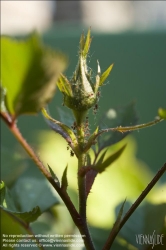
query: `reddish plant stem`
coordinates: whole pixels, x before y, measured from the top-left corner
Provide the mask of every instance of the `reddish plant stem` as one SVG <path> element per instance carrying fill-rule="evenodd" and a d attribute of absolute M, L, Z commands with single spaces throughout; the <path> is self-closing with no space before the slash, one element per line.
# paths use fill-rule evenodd
<path fill-rule="evenodd" d="M 111 231 L 111 232 L 102 250 L 109 250 L 111 247 L 117 235 L 126 222 L 134 212 L 137 208 L 154 186 L 164 173 L 165 171 L 166 173 L 166 162 L 163 167 L 159 170 L 155 176 L 147 186 L 138 198 L 130 208 L 121 221 L 117 230 L 115 230 Z"/>
<path fill-rule="evenodd" d="M 24 138 L 20 132 L 14 119 L 7 114 L 5 113 L 1 113 L 2 118 L 5 122 L 12 133 L 25 150 L 35 163 L 38 168 L 47 179 L 57 192 L 65 204 L 75 224 L 79 230 L 81 234 L 81 235 L 85 236 L 83 238 L 85 246 L 87 250 L 93 250 L 94 248 L 92 243 L 91 238 L 83 220 L 83 219 L 77 211 L 69 196 L 65 190 L 64 190 L 56 183 L 51 174 L 43 164 L 39 158 Z"/>

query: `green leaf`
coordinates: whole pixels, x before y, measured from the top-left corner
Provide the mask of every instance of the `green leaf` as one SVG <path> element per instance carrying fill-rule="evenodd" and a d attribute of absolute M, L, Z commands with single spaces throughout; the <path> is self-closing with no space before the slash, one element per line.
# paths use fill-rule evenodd
<path fill-rule="evenodd" d="M 126 146 L 125 144 L 124 146 L 123 146 L 117 151 L 111 155 L 105 160 L 101 163 L 100 162 L 101 157 L 95 166 L 94 168 L 100 173 L 101 173 L 116 160 L 118 159 L 123 152 Z"/>
<path fill-rule="evenodd" d="M 49 183 L 48 185 L 48 181 L 42 176 L 38 178 L 38 174 L 34 177 L 30 174 L 28 170 L 24 173 L 24 175 L 19 178 L 15 184 L 12 189 L 12 193 L 14 198 L 18 202 L 21 212 L 30 211 L 36 206 L 40 207 L 41 212 L 45 211 L 54 205 L 59 204 L 59 202 L 57 198 L 51 189 Z M 34 171 L 33 174 L 35 173 Z"/>
<path fill-rule="evenodd" d="M 166 119 L 166 109 L 160 108 L 158 110 L 158 115 L 161 117 L 159 118 Z"/>
<path fill-rule="evenodd" d="M 96 250 L 100 250 L 104 248 L 103 247 L 105 243 L 106 239 L 110 232 L 110 229 L 107 229 L 103 227 L 102 228 L 91 226 L 90 225 L 90 230 L 92 237 L 94 241 L 95 247 Z M 111 250 L 130 250 L 128 249 L 132 250 L 133 249 L 128 246 L 124 246 L 124 244 L 122 245 L 119 243 L 117 238 L 116 238 L 111 248 Z"/>
<path fill-rule="evenodd" d="M 165 234 L 166 237 L 166 223 L 165 219 L 166 213 L 166 203 L 162 203 L 160 204 L 146 204 L 145 208 L 144 209 L 145 215 L 144 228 L 144 232 L 147 234 L 155 229 L 157 231 L 155 232 L 160 232 Z M 158 216 L 153 216 L 156 214 Z"/>
<path fill-rule="evenodd" d="M 64 109 L 59 107 L 57 108 L 59 116 L 59 121 L 63 123 L 64 124 L 65 124 L 69 127 L 71 127 L 72 126 L 74 122 L 74 118 L 72 113 L 71 113 L 69 109 L 66 111 L 64 111 Z"/>
<path fill-rule="evenodd" d="M 130 103 L 129 105 L 125 107 L 121 107 L 113 109 L 109 109 L 103 117 L 101 117 L 101 121 L 99 125 L 99 130 L 104 129 L 111 128 L 115 128 L 119 126 L 123 126 L 122 127 L 130 125 L 134 125 L 136 124 L 138 119 L 136 113 L 135 109 L 135 105 L 134 103 Z M 108 146 L 110 146 L 120 141 L 130 133 L 131 132 L 121 133 L 120 133 L 116 131 L 108 131 L 110 132 L 105 132 L 105 133 L 98 137 L 98 150 L 100 151 L 104 148 Z"/>
<path fill-rule="evenodd" d="M 17 152 L 14 152 L 14 151 L 3 146 L 1 146 L 1 178 L 5 183 L 7 186 L 12 185 L 15 180 L 20 176 L 27 166 L 28 160 L 23 157 L 22 155 Z"/>
<path fill-rule="evenodd" d="M 119 236 L 123 238 L 125 240 L 130 244 L 141 250 L 142 250 L 146 249 L 148 245 L 144 245 L 138 244 L 136 240 L 136 236 L 140 235 L 140 234 L 145 236 L 146 235 L 152 236 L 155 230 L 155 235 L 159 235 L 163 234 L 166 235 L 165 215 L 166 215 L 166 203 L 161 204 L 157 204 L 145 203 L 143 205 L 138 207 L 137 209 L 128 220 L 120 231 Z M 126 202 L 125 208 L 126 212 L 131 206 L 130 202 Z M 121 204 L 116 208 L 116 213 L 121 205 Z M 152 245 L 149 245 L 150 248 L 147 249 L 153 249 L 152 248 Z M 164 250 L 164 245 L 163 247 L 162 245 L 163 249 Z"/>
<path fill-rule="evenodd" d="M 0 205 L 2 205 L 5 199 L 5 184 L 2 180 L 0 183 L 0 196 L 1 198 Z"/>
<path fill-rule="evenodd" d="M 115 234 L 119 229 L 120 224 L 123 213 L 124 206 L 126 201 L 126 199 L 125 199 L 121 206 L 117 216 L 117 218 L 115 222 L 111 231 L 112 235 L 115 231 Z"/>
<path fill-rule="evenodd" d="M 13 213 L 13 214 L 27 223 L 30 223 L 36 221 L 37 219 L 41 214 L 40 208 L 38 206 L 34 208 L 30 211 L 28 212 L 17 212 Z"/>
<path fill-rule="evenodd" d="M 65 190 L 66 192 L 68 184 L 67 175 L 67 170 L 68 166 L 67 165 L 63 173 L 61 184 L 61 189 Z"/>
<path fill-rule="evenodd" d="M 13 235 L 26 234 L 28 233 L 29 235 L 28 229 L 24 223 L 16 217 L 11 214 L 11 213 L 6 211 L 1 208 L 0 209 L 1 213 L 1 217 L 2 221 L 1 222 L 2 230 L 3 234 L 7 234 L 7 235 L 11 234 Z"/>
<path fill-rule="evenodd" d="M 102 86 L 105 80 L 106 80 L 110 73 L 112 69 L 114 64 L 111 64 L 105 72 L 101 75 L 100 79 L 99 86 Z"/>
<path fill-rule="evenodd" d="M 16 236 L 17 234 L 17 239 L 26 240 L 27 240 L 27 235 L 31 235 L 32 237 L 29 239 L 34 239 L 35 245 L 37 241 L 36 242 L 35 237 L 27 224 L 21 219 L 7 211 L 6 211 L 1 208 L 0 209 L 1 225 L 2 239 L 9 239 L 3 236 L 6 235 L 11 235 Z M 5 242 L 3 242 L 4 246 L 2 244 L 2 248 L 7 250 L 11 250 L 11 247 L 6 245 L 5 246 Z M 38 247 L 34 248 L 37 249 L 42 249 L 44 248 Z M 26 245 L 26 249 L 27 249 L 29 250 L 29 249 Z M 17 249 L 15 247 L 12 249 Z M 22 249 L 21 248 L 17 248 L 18 249 Z M 13 237 L 12 239 L 14 239 Z"/>
<path fill-rule="evenodd" d="M 38 206 L 32 209 L 31 211 L 27 212 L 14 212 L 8 209 L 4 208 L 1 206 L 3 210 L 8 211 L 6 212 L 10 212 L 10 214 L 11 214 L 22 220 L 26 223 L 30 223 L 35 221 L 41 214 L 40 208 Z"/>
<path fill-rule="evenodd" d="M 32 211 L 24 212 L 19 212 L 15 205 L 13 198 L 11 195 L 11 194 L 7 187 L 6 187 L 4 182 L 2 181 L 0 185 L 1 204 L 2 209 L 3 209 L 11 213 L 11 214 L 16 216 L 21 219 L 25 222 L 28 223 L 32 222 L 37 219 L 40 215 L 41 214 L 40 209 L 39 207 L 36 207 L 31 210 Z M 25 211 L 27 211 L 26 209 Z"/>
<path fill-rule="evenodd" d="M 16 211 L 17 210 L 15 204 L 15 203 L 12 197 L 9 189 L 8 189 L 3 181 L 1 181 L 0 190 L 1 200 L 1 204 L 0 202 L 1 206 L 2 206 L 7 209 L 14 211 Z"/>
<path fill-rule="evenodd" d="M 60 185 L 59 181 L 56 175 L 50 166 L 47 164 L 52 177 L 58 185 L 59 187 Z"/>
<path fill-rule="evenodd" d="M 97 160 L 96 165 L 98 165 L 102 164 L 107 151 L 107 148 L 106 150 L 102 150 L 104 151 L 100 154 L 102 155 L 99 155 Z"/>
<path fill-rule="evenodd" d="M 34 114 L 40 111 L 40 109 L 44 106 L 50 101 L 54 94 L 56 85 L 55 84 L 60 74 L 64 69 L 66 65 L 66 60 L 63 55 L 58 52 L 53 51 L 43 46 L 37 34 L 33 33 L 25 40 L 18 40 L 4 36 L 1 37 L 1 61 L 2 61 L 0 78 L 3 87 L 6 91 L 6 105 L 8 110 L 11 115 L 16 116 L 27 113 L 26 114 L 30 113 Z"/>

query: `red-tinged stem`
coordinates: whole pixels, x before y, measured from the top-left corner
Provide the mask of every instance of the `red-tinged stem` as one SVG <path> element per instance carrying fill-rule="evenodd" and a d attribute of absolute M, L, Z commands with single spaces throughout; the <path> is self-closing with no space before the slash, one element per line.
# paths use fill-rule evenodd
<path fill-rule="evenodd" d="M 141 203 L 157 182 L 166 171 L 166 162 L 163 167 L 159 170 L 155 176 L 147 186 L 145 189 L 134 203 L 130 208 L 121 221 L 118 226 L 117 230 L 113 230 L 111 231 L 109 236 L 102 250 L 109 250 L 111 247 L 117 235 L 126 222 L 134 212 Z"/>
<path fill-rule="evenodd" d="M 38 168 L 47 179 L 57 192 L 65 204 L 75 224 L 78 228 L 80 232 L 84 237 L 83 238 L 85 246 L 87 250 L 94 250 L 94 249 L 89 232 L 85 226 L 85 224 L 84 220 L 81 216 L 77 211 L 69 196 L 65 190 L 61 188 L 53 178 L 51 174 L 43 164 L 31 147 L 24 138 L 20 132 L 18 128 L 15 120 L 9 115 L 5 113 L 1 113 L 2 118 L 5 122 L 12 133 L 28 154 L 30 157 L 35 163 Z"/>

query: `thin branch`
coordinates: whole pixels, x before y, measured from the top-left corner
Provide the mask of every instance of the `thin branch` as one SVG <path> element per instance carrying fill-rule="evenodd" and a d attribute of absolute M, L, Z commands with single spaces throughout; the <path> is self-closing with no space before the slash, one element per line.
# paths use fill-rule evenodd
<path fill-rule="evenodd" d="M 116 131 L 123 133 L 126 132 L 130 132 L 132 131 L 141 129 L 149 127 L 154 125 L 164 120 L 164 119 L 157 117 L 156 119 L 150 122 L 146 123 L 133 126 L 127 126 L 125 127 L 119 126 L 115 128 L 113 128 L 101 129 L 98 133 L 94 134 L 93 139 L 93 141 L 91 141 L 91 144 L 95 144 L 95 140 L 102 134 L 106 132 L 113 131 L 115 132 Z M 85 144 L 85 149 L 84 149 L 85 151 L 89 149 L 90 145 L 88 143 L 86 146 Z"/>
<path fill-rule="evenodd" d="M 130 208 L 121 221 L 117 230 L 115 231 L 111 231 L 111 232 L 102 250 L 109 250 L 111 247 L 117 235 L 126 222 L 134 212 L 144 199 L 154 186 L 164 173 L 165 171 L 166 173 L 166 162 L 163 167 L 159 170 L 155 176 L 148 185 L 138 198 Z"/>
<path fill-rule="evenodd" d="M 149 127 L 154 125 L 164 120 L 165 119 L 160 118 L 156 118 L 156 119 L 150 122 L 146 123 L 133 126 L 129 126 L 123 127 L 121 126 L 114 128 L 103 129 L 99 131 L 98 135 L 103 133 L 105 132 L 114 131 L 123 132 L 121 133 L 126 132 L 128 132 L 141 129 Z"/>
<path fill-rule="evenodd" d="M 51 174 L 44 165 L 27 142 L 23 137 L 15 123 L 11 126 L 10 127 L 10 131 L 11 131 L 22 146 L 35 163 L 36 165 L 43 174 L 51 184 L 58 193 L 64 202 L 68 209 L 72 217 L 78 226 L 79 217 L 80 217 L 78 213 L 66 192 L 63 192 L 63 191 L 57 184 L 53 178 Z"/>
<path fill-rule="evenodd" d="M 91 240 L 88 229 L 85 226 L 83 218 L 80 215 L 77 211 L 69 196 L 65 190 L 59 186 L 57 182 L 54 179 L 51 174 L 43 164 L 36 154 L 24 138 L 20 132 L 14 120 L 9 116 L 10 117 L 1 114 L 2 117 L 5 122 L 10 130 L 28 154 L 33 161 L 34 161 L 36 165 L 42 173 L 47 179 L 57 192 L 65 204 L 75 224 L 78 228 L 81 234 L 85 236 L 84 238 L 83 236 L 84 243 L 87 249 L 88 250 L 94 250 Z"/>

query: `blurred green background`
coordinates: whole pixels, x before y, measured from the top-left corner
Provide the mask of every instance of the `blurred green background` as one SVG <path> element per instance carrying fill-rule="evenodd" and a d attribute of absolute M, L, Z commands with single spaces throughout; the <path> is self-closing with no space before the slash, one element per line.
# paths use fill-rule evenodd
<path fill-rule="evenodd" d="M 95 117 L 89 112 L 91 133 L 95 128 L 100 118 L 108 109 L 126 105 L 134 100 L 139 119 L 138 123 L 148 122 L 155 118 L 159 107 L 166 108 L 166 2 L 162 1 L 2 1 L 1 22 L 2 34 L 23 36 L 35 28 L 41 34 L 44 44 L 63 52 L 68 56 L 69 64 L 65 73 L 69 78 L 75 69 L 78 57 L 78 49 L 79 39 L 82 31 L 86 32 L 91 25 L 93 38 L 88 61 L 95 75 L 97 68 L 97 60 L 99 60 L 102 72 L 112 63 L 115 63 L 106 85 L 102 88 L 98 112 Z M 97 177 L 88 199 L 88 220 L 95 245 L 97 250 L 101 250 L 113 224 L 121 203 L 127 198 L 127 203 L 124 208 L 124 213 L 128 209 L 129 203 L 134 201 L 147 185 L 158 170 L 166 161 L 166 123 L 162 122 L 152 127 L 135 132 L 113 148 L 120 147 L 127 142 L 127 146 L 122 156 L 108 169 Z M 44 213 L 31 226 L 35 234 L 78 234 L 69 214 L 57 195 L 5 126 L 1 121 L 1 177 L 9 188 L 19 210 L 26 213 L 38 205 Z M 36 116 L 21 116 L 18 120 L 18 125 L 23 135 L 40 157 L 45 165 L 49 164 L 60 180 L 67 163 L 69 163 L 68 172 L 68 178 L 69 184 L 68 191 L 73 202 L 78 206 L 77 189 L 77 162 L 75 157 L 70 157 L 66 142 L 58 135 L 49 129 L 40 113 Z M 149 194 L 143 203 L 135 212 L 118 235 L 118 239 L 113 246 L 113 250 L 149 250 L 153 246 L 138 245 L 136 241 L 136 234 L 147 234 L 152 235 L 155 229 L 157 234 L 165 234 L 164 246 L 155 246 L 155 250 L 164 250 L 166 243 L 166 223 L 164 219 L 166 215 L 166 173 Z M 50 112 L 53 117 L 59 120 L 58 107 L 69 113 L 69 109 L 62 107 L 62 94 L 57 90 L 56 95 L 49 105 Z M 18 226 L 8 227 L 14 222 L 9 218 L 4 218 L 4 230 L 11 235 Z M 67 250 L 83 250 L 80 248 L 67 248 Z M 113 152 L 110 147 L 108 153 Z"/>
<path fill-rule="evenodd" d="M 96 72 L 97 68 L 96 61 L 99 60 L 102 72 L 112 63 L 114 63 L 114 67 L 109 78 L 108 84 L 101 89 L 101 98 L 99 104 L 98 117 L 110 108 L 121 105 L 125 105 L 132 101 L 136 101 L 136 109 L 138 113 L 139 123 L 147 122 L 154 119 L 157 114 L 158 107 L 166 107 L 166 37 L 166 33 L 154 32 L 133 32 L 114 35 L 112 34 L 95 34 L 92 29 L 92 34 L 93 38 L 91 46 L 89 59 L 91 68 Z M 166 159 L 166 123 L 161 123 L 156 126 L 137 132 L 132 133 L 138 142 L 138 149 L 137 156 L 146 162 L 153 171 L 155 171 L 162 166 Z M 83 29 L 73 30 L 65 28 L 66 29 L 53 29 L 42 37 L 45 43 L 55 48 L 58 48 L 66 53 L 69 57 L 69 66 L 66 75 L 70 77 L 74 71 L 77 60 L 79 36 Z M 56 117 L 56 108 L 62 101 L 61 95 L 57 92 L 55 99 L 51 105 L 51 110 Z M 94 123 L 92 120 L 92 128 L 94 128 Z"/>
<path fill-rule="evenodd" d="M 93 130 L 97 124 L 98 118 L 106 111 L 111 108 L 127 104 L 135 100 L 136 104 L 136 108 L 139 119 L 139 124 L 153 120 L 156 115 L 159 107 L 166 108 L 166 52 L 165 48 L 166 42 L 166 32 L 134 32 L 119 34 L 97 34 L 92 31 L 93 38 L 90 51 L 89 61 L 89 65 L 93 70 L 95 75 L 97 69 L 97 65 L 96 61 L 99 60 L 102 72 L 112 63 L 114 63 L 114 67 L 107 83 L 101 90 L 101 98 L 99 104 L 99 108 L 97 116 L 95 120 L 91 119 L 91 129 Z M 166 126 L 164 122 L 153 127 L 139 131 L 133 132 L 133 136 L 136 138 L 138 146 L 137 155 L 140 159 L 147 163 L 152 170 L 155 171 L 162 166 L 166 159 Z M 42 36 L 45 44 L 59 50 L 65 52 L 69 59 L 69 63 L 68 68 L 65 73 L 68 77 L 72 76 L 74 70 L 78 59 L 78 48 L 79 38 L 83 28 L 72 29 L 65 27 L 58 28 L 54 27 Z M 33 130 L 44 129 L 48 129 L 40 114 L 38 117 L 29 116 L 20 118 L 18 122 L 20 128 L 28 141 Z M 58 118 L 57 106 L 62 108 L 62 96 L 57 89 L 55 97 L 49 105 L 50 111 L 55 118 Z M 13 147 L 15 142 L 2 123 L 2 141 L 7 146 Z M 34 144 L 36 138 L 31 138 Z M 70 111 L 66 109 L 67 113 Z"/>
<path fill-rule="evenodd" d="M 135 100 L 139 120 L 138 123 L 143 123 L 153 120 L 157 114 L 158 107 L 166 108 L 166 32 L 148 31 L 150 32 L 131 32 L 115 34 L 106 34 L 95 33 L 92 28 L 92 34 L 93 38 L 90 51 L 89 62 L 89 66 L 94 70 L 94 76 L 97 70 L 97 60 L 99 60 L 102 73 L 111 63 L 115 63 L 113 69 L 106 84 L 102 89 L 98 112 L 94 119 L 90 112 L 91 132 L 95 129 L 102 114 L 110 108 L 119 106 L 123 106 Z M 162 122 L 152 127 L 132 133 L 132 137 L 127 139 L 128 147 L 123 157 L 117 161 L 115 165 L 99 177 L 90 196 L 88 212 L 90 225 L 96 227 L 108 228 L 112 224 L 115 215 L 113 210 L 109 212 L 128 196 L 128 200 L 133 200 L 137 197 L 160 167 L 166 162 L 166 123 Z M 68 160 L 71 167 L 69 171 L 69 191 L 74 202 L 77 203 L 76 190 L 76 159 L 70 157 L 69 153 L 66 149 L 66 142 L 48 128 L 41 114 L 35 116 L 23 116 L 18 119 L 18 126 L 27 140 L 38 153 L 46 165 L 48 162 L 59 177 L 62 173 Z M 42 36 L 44 44 L 63 52 L 68 56 L 69 60 L 68 68 L 65 73 L 68 77 L 72 76 L 74 70 L 78 59 L 78 49 L 79 39 L 83 29 L 82 27 L 73 28 L 65 26 L 54 26 Z M 5 166 L 6 170 L 2 168 L 2 177 L 11 185 L 13 181 L 10 175 L 15 175 L 14 180 L 25 170 L 21 168 L 17 171 L 18 166 L 14 165 L 9 156 L 2 156 L 1 161 L 1 167 Z M 15 151 L 20 154 L 25 155 L 2 121 L 1 132 L 1 141 L 5 149 L 12 154 Z M 63 108 L 62 105 L 63 100 L 62 95 L 57 89 L 56 95 L 49 105 L 50 112 L 53 117 L 59 119 L 58 107 Z M 63 227 L 65 222 L 65 230 L 71 230 L 71 221 L 68 215 L 65 216 L 64 208 L 60 207 L 55 211 L 51 211 L 57 215 L 60 208 L 59 217 L 61 220 L 61 224 L 55 224 L 63 234 Z M 160 192 L 154 191 L 148 199 L 153 201 L 158 199 L 165 200 L 165 189 L 161 187 Z M 51 218 L 45 218 L 41 217 L 41 221 L 34 225 L 35 228 L 41 229 L 42 220 L 47 221 Z M 29 160 L 27 165 L 32 169 L 32 176 L 35 167 Z M 48 232 L 52 226 L 55 231 L 55 225 L 49 224 L 49 228 L 43 229 Z M 166 174 L 161 179 L 162 184 L 166 184 Z M 105 217 L 102 217 L 102 212 L 105 208 Z M 64 111 L 69 112 L 70 111 L 64 107 Z"/>

